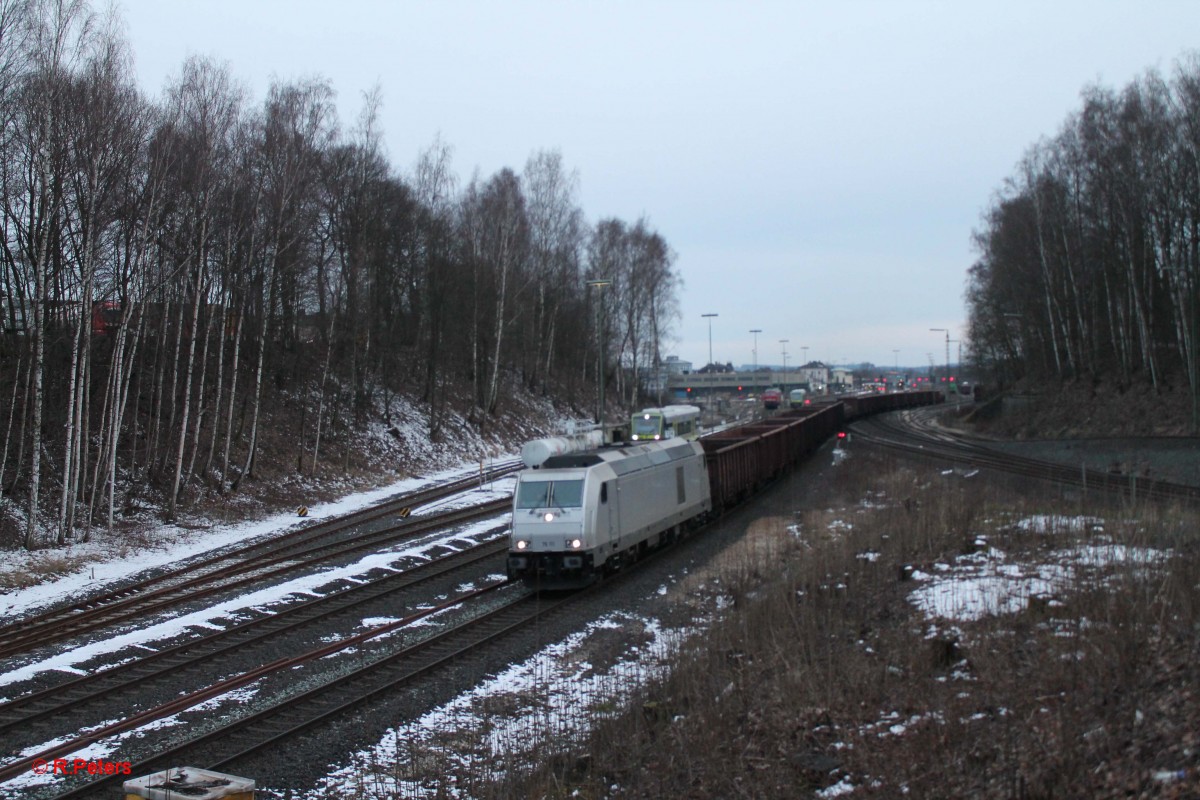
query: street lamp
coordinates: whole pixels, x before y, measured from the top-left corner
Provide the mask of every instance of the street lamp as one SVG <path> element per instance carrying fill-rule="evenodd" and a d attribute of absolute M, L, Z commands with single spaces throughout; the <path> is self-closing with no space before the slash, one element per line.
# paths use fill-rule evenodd
<path fill-rule="evenodd" d="M 786 385 L 787 381 L 786 358 L 787 360 L 786 345 L 790 340 L 786 339 L 779 340 L 782 346 L 783 364 L 783 379 L 781 389 Z"/>
<path fill-rule="evenodd" d="M 954 340 L 952 339 L 947 342 L 947 348 L 949 344 L 957 344 L 957 355 L 955 363 L 955 369 L 952 371 L 949 370 L 949 362 L 947 362 L 947 376 L 948 388 L 952 387 L 950 381 L 961 371 L 961 340 Z M 957 395 L 957 382 L 952 385 Z M 949 355 L 949 351 L 947 351 L 947 360 Z"/>
<path fill-rule="evenodd" d="M 808 346 L 801 346 L 802 352 L 803 362 L 806 366 L 808 363 L 807 354 Z"/>
<path fill-rule="evenodd" d="M 750 331 L 754 336 L 753 361 L 754 365 L 753 372 L 752 384 L 756 383 L 757 377 L 758 360 L 757 351 L 757 334 L 764 332 L 760 329 L 751 329 Z"/>
<path fill-rule="evenodd" d="M 599 392 L 596 417 L 596 423 L 601 425 L 603 430 L 603 414 L 605 394 L 605 375 L 606 341 L 604 333 L 603 294 L 601 294 L 597 313 L 598 319 L 599 356 L 598 360 L 599 382 Z M 613 283 L 610 279 L 597 279 L 585 281 L 587 286 L 598 290 L 608 287 Z"/>
<path fill-rule="evenodd" d="M 931 332 L 945 332 L 945 341 L 946 357 L 945 361 L 946 365 L 946 373 L 945 377 L 949 378 L 949 350 L 950 338 L 948 329 L 936 328 L 930 328 Z M 947 386 L 947 394 L 949 391 L 949 386 Z"/>
<path fill-rule="evenodd" d="M 702 315 L 702 318 L 707 318 L 709 327 L 708 329 L 709 335 L 709 365 L 713 365 L 712 346 L 712 324 L 711 319 L 720 315 L 716 313 L 707 313 Z"/>

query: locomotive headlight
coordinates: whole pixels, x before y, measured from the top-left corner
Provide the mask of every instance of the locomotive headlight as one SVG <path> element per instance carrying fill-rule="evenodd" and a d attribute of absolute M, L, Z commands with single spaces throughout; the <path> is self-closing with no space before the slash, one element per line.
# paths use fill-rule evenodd
<path fill-rule="evenodd" d="M 527 549 L 530 543 L 526 540 L 516 540 L 515 546 L 517 550 L 523 550 Z"/>
<path fill-rule="evenodd" d="M 576 538 L 568 541 L 568 547 L 571 549 L 580 549 L 582 546 L 582 539 Z"/>
<path fill-rule="evenodd" d="M 555 516 L 553 512 L 546 512 L 543 517 L 545 522 L 550 522 L 554 520 Z"/>
<path fill-rule="evenodd" d="M 635 433 L 631 437 L 632 441 L 638 441 L 639 439 L 639 435 Z"/>

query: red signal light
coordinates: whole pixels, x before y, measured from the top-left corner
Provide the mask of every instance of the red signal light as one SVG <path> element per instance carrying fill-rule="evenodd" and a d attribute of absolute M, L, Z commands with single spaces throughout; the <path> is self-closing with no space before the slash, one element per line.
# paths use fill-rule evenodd
<path fill-rule="evenodd" d="M 846 433 L 843 431 L 839 431 L 837 434 L 837 439 L 842 440 L 846 438 Z"/>

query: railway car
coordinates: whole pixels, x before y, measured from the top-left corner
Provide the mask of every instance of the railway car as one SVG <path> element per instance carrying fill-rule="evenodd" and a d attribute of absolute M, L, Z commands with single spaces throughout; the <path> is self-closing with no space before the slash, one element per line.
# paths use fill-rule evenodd
<path fill-rule="evenodd" d="M 632 415 L 630 423 L 630 441 L 636 442 L 655 441 L 678 437 L 694 442 L 700 435 L 700 408 L 693 405 L 668 405 L 661 407 L 645 408 Z"/>
<path fill-rule="evenodd" d="M 675 537 L 684 527 L 700 521 L 712 507 L 705 455 L 701 444 L 677 439 L 548 457 L 540 468 L 520 472 L 514 497 L 508 568 L 509 577 L 546 589 L 580 586 L 592 581 L 598 574 L 618 569 L 661 541 Z"/>
<path fill-rule="evenodd" d="M 807 393 L 805 389 L 797 389 L 789 391 L 788 402 L 789 408 L 794 409 L 801 408 L 811 403 L 807 397 Z"/>
<path fill-rule="evenodd" d="M 849 420 L 873 414 L 944 402 L 944 396 L 940 390 L 919 390 L 915 391 L 850 395 L 839 399 L 846 407 L 845 417 Z"/>
<path fill-rule="evenodd" d="M 778 409 L 782 401 L 782 394 L 781 390 L 772 388 L 765 390 L 761 393 L 764 408 L 770 410 Z"/>
<path fill-rule="evenodd" d="M 814 407 L 801 411 L 786 411 L 771 418 L 728 429 L 708 435 L 701 440 L 707 461 L 714 507 L 719 512 L 741 502 L 798 462 L 835 432 L 844 419 L 844 406 L 839 403 L 830 403 L 820 407 Z"/>
<path fill-rule="evenodd" d="M 538 468 L 521 471 L 514 496 L 508 559 L 508 575 L 544 590 L 581 586 L 638 558 L 645 551 L 738 504 L 787 471 L 837 432 L 846 421 L 877 413 L 943 402 L 941 391 L 924 391 L 825 398 L 801 408 L 785 410 L 768 418 L 712 433 L 692 443 L 677 438 L 549 456 Z"/>

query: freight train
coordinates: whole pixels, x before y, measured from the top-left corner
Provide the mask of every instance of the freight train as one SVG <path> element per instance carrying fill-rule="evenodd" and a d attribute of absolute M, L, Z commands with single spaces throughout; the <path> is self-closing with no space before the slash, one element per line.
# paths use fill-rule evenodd
<path fill-rule="evenodd" d="M 509 576 L 541 589 L 578 587 L 632 562 L 652 548 L 672 540 L 738 504 L 781 475 L 834 434 L 848 420 L 876 413 L 942 402 L 941 392 L 929 390 L 881 395 L 850 396 L 782 412 L 770 418 L 708 434 L 695 442 L 676 438 L 642 444 L 600 448 L 551 456 L 535 468 L 521 471 L 515 490 L 507 567 Z"/>

